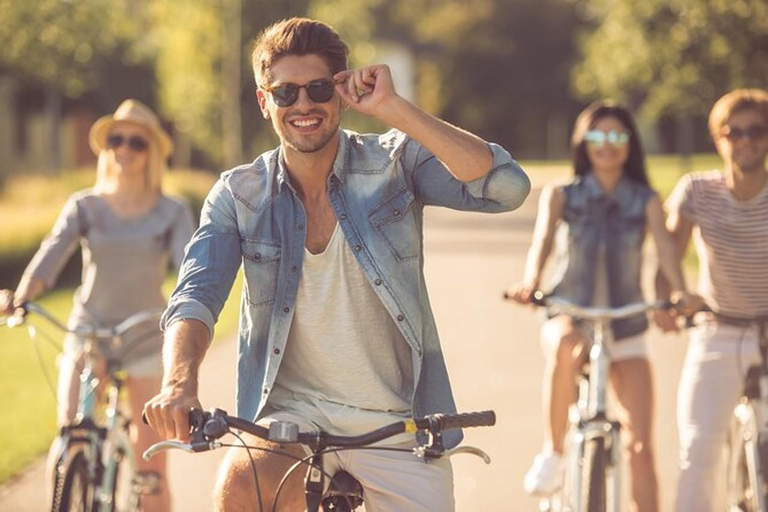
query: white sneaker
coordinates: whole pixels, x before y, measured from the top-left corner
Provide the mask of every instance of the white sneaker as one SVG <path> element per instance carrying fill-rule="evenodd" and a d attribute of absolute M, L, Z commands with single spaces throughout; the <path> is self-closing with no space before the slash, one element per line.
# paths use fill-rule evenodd
<path fill-rule="evenodd" d="M 562 458 L 559 454 L 553 453 L 540 453 L 535 458 L 531 467 L 525 475 L 524 484 L 524 490 L 529 494 L 541 496 L 548 496 L 552 494 L 560 488 L 562 484 Z"/>

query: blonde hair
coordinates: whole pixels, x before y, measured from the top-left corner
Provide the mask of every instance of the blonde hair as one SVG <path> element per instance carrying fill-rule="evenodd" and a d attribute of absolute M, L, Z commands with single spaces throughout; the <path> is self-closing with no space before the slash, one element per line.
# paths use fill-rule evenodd
<path fill-rule="evenodd" d="M 145 174 L 145 180 L 146 192 L 154 194 L 162 194 L 162 178 L 164 174 L 168 169 L 166 161 L 161 155 L 159 146 L 154 137 L 147 137 L 149 143 L 147 168 Z M 112 189 L 116 181 L 115 174 L 109 164 L 108 149 L 105 148 L 100 151 L 98 156 L 96 181 L 93 188 L 95 192 L 103 192 Z"/>
<path fill-rule="evenodd" d="M 768 92 L 763 89 L 754 89 L 736 89 L 724 95 L 715 103 L 710 112 L 708 121 L 708 125 L 711 137 L 716 141 L 720 136 L 722 129 L 734 113 L 746 109 L 753 109 L 761 113 L 768 124 Z"/>

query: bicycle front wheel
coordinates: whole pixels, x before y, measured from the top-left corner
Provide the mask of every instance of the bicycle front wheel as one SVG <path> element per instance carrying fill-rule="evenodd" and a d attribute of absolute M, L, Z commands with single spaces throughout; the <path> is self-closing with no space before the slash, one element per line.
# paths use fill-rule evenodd
<path fill-rule="evenodd" d="M 607 460 L 608 454 L 605 447 L 605 438 L 596 438 L 589 440 L 585 443 L 582 470 L 582 493 L 581 512 L 606 512 L 607 506 L 607 492 L 606 477 L 608 461 Z"/>
<path fill-rule="evenodd" d="M 69 461 L 65 462 L 58 469 L 55 478 L 51 512 L 92 512 L 92 508 L 94 488 L 89 476 L 87 460 L 84 453 L 80 451 L 73 456 Z"/>

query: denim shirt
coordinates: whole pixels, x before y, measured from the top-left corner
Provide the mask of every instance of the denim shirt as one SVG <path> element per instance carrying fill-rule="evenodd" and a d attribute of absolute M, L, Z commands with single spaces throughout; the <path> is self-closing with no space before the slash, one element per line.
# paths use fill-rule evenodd
<path fill-rule="evenodd" d="M 646 232 L 646 204 L 656 193 L 648 186 L 623 175 L 610 197 L 605 194 L 593 174 L 589 173 L 564 187 L 564 204 L 561 228 L 558 234 L 558 251 L 552 281 L 553 293 L 583 306 L 592 305 L 595 284 L 596 268 L 600 247 L 605 246 L 604 261 L 607 268 L 609 303 L 612 308 L 643 300 L 641 285 L 642 247 Z M 615 340 L 643 333 L 649 325 L 645 313 L 625 319 L 612 321 L 611 326 Z"/>
<path fill-rule="evenodd" d="M 328 197 L 341 229 L 365 276 L 411 348 L 415 388 L 411 403 L 414 416 L 456 410 L 423 275 L 423 206 L 438 205 L 460 210 L 494 213 L 513 210 L 522 204 L 530 189 L 528 177 L 504 149 L 492 143 L 493 168 L 482 178 L 466 183 L 459 181 L 427 149 L 401 132 L 392 130 L 382 135 L 363 135 L 340 130 L 340 146 L 328 179 Z M 280 147 L 261 155 L 253 163 L 224 172 L 205 200 L 200 226 L 188 246 L 178 281 L 162 321 L 164 329 L 178 319 L 196 319 L 205 323 L 211 333 L 241 264 L 245 270 L 240 313 L 237 394 L 238 416 L 258 419 L 271 391 L 280 366 L 293 316 L 304 253 L 307 215 L 287 173 Z M 454 446 L 462 439 L 459 431 L 445 434 L 446 445 Z M 340 353 L 338 367 L 327 371 L 344 371 L 344 361 Z M 334 314 L 333 305 L 329 303 L 326 314 Z"/>

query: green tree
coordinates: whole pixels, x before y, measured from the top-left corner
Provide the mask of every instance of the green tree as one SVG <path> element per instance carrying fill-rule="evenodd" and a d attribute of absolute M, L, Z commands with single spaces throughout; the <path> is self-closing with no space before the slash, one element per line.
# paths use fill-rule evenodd
<path fill-rule="evenodd" d="M 654 120 L 664 115 L 682 117 L 706 112 L 717 98 L 735 87 L 764 86 L 768 81 L 768 4 L 763 0 L 648 0 L 641 2 L 630 0 L 577 0 L 593 29 L 584 36 L 581 43 L 584 59 L 574 70 L 574 88 L 582 98 L 613 97 L 629 102 L 647 119 Z"/>
<path fill-rule="evenodd" d="M 362 0 L 351 4 L 342 0 L 314 0 L 310 13 L 333 25 L 352 46 L 353 61 L 367 52 L 369 42 L 392 40 L 409 45 L 417 59 L 417 101 L 423 108 L 445 119 L 500 143 L 518 155 L 530 157 L 559 156 L 567 149 L 567 123 L 579 106 L 569 93 L 570 69 L 576 56 L 573 43 L 579 23 L 575 4 L 566 0 L 385 0 Z"/>

